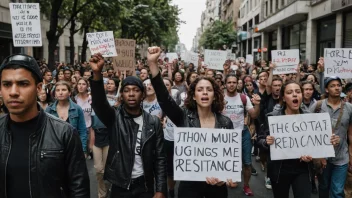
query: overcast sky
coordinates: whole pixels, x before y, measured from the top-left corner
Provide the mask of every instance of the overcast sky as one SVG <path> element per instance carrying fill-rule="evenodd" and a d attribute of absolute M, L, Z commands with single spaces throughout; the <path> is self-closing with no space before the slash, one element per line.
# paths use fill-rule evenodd
<path fill-rule="evenodd" d="M 197 27 L 198 28 L 201 24 L 200 19 L 201 21 L 201 14 L 206 8 L 206 0 L 173 0 L 172 3 L 178 5 L 178 7 L 183 10 L 181 10 L 180 18 L 181 20 L 186 22 L 186 24 L 181 24 L 179 30 L 178 34 L 180 39 L 180 42 L 185 44 L 187 49 L 187 50 L 191 50 L 193 39 L 196 34 Z"/>

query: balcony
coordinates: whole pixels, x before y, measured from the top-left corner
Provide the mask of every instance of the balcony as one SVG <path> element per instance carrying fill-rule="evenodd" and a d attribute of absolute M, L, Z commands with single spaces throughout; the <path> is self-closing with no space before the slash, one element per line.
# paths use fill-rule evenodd
<path fill-rule="evenodd" d="M 352 6 L 352 0 L 331 0 L 331 7 L 332 11 L 336 11 L 348 8 L 351 8 Z"/>
<path fill-rule="evenodd" d="M 271 13 L 262 20 L 258 26 L 259 31 L 272 31 L 277 29 L 277 27 L 285 25 L 291 25 L 296 23 L 307 19 L 311 2 L 308 0 L 287 0 L 287 4 L 282 7 L 278 9 L 273 13 Z M 262 10 L 266 10 L 266 9 L 263 8 Z M 269 7 L 267 10 L 270 10 Z"/>

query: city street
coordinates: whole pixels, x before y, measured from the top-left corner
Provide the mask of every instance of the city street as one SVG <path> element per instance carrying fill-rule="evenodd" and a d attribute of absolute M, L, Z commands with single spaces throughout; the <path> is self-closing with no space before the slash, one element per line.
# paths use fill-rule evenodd
<path fill-rule="evenodd" d="M 255 162 L 255 158 L 252 158 L 254 166 L 258 172 L 258 176 L 252 176 L 251 178 L 250 185 L 255 197 L 260 198 L 271 198 L 273 197 L 272 192 L 271 190 L 267 190 L 264 185 L 264 174 L 265 173 L 260 170 L 260 164 L 257 162 Z M 93 160 L 87 160 L 87 164 L 89 172 L 91 185 L 91 198 L 97 198 L 97 184 L 95 176 L 95 171 L 93 165 Z M 233 198 L 246 197 L 242 191 L 242 184 L 238 184 L 240 185 L 235 189 L 230 189 L 229 192 L 229 198 Z M 318 198 L 318 196 L 312 194 L 312 198 Z M 293 198 L 292 192 L 291 190 L 290 198 Z"/>

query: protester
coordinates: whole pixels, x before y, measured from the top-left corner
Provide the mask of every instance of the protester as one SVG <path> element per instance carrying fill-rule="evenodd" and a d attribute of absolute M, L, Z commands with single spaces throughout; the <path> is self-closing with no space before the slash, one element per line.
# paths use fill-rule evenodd
<path fill-rule="evenodd" d="M 300 159 L 280 160 L 271 161 L 269 154 L 268 163 L 268 177 L 270 178 L 273 192 L 274 198 L 289 198 L 289 191 L 292 186 L 293 193 L 295 197 L 307 198 L 311 197 L 311 178 L 312 173 L 308 163 L 312 161 L 312 157 L 308 155 L 303 155 Z M 302 87 L 294 81 L 289 81 L 285 83 L 280 91 L 280 95 L 282 108 L 274 109 L 274 111 L 268 114 L 268 116 L 291 115 L 307 113 L 310 112 L 305 112 L 300 108 L 302 101 Z M 274 144 L 275 137 L 269 135 L 269 125 L 267 120 L 259 136 L 259 143 L 263 148 L 268 149 L 270 145 Z M 332 134 L 331 141 L 332 145 L 337 145 L 339 141 L 339 138 Z"/>
<path fill-rule="evenodd" d="M 232 129 L 233 125 L 229 118 L 228 118 L 220 114 L 224 106 L 223 97 L 220 89 L 212 78 L 198 78 L 192 83 L 188 91 L 187 98 L 185 102 L 186 109 L 181 109 L 172 98 L 169 94 L 162 80 L 159 69 L 158 70 L 157 60 L 160 55 L 161 51 L 159 47 L 152 47 L 148 49 L 148 62 L 152 78 L 151 81 L 157 95 L 157 98 L 163 111 L 177 127 L 190 127 L 213 128 L 219 128 Z M 192 197 L 196 198 L 201 197 L 210 197 L 227 198 L 227 188 L 224 182 L 216 178 L 206 178 L 206 182 L 181 181 L 180 183 L 178 195 L 179 198 Z M 236 186 L 230 179 L 226 183 L 230 186 Z"/>
<path fill-rule="evenodd" d="M 67 123 L 57 119 L 45 113 L 40 107 L 37 102 L 37 96 L 42 90 L 42 75 L 36 60 L 32 57 L 25 55 L 18 54 L 7 57 L 0 66 L 1 82 L 1 91 L 8 114 L 0 118 L 0 142 L 1 148 L 0 157 L 1 161 L 0 168 L 5 173 L 0 175 L 0 197 L 16 198 L 21 197 L 90 197 L 90 185 L 88 173 L 80 140 L 74 128 Z"/>
<path fill-rule="evenodd" d="M 55 84 L 55 89 L 54 89 L 56 101 L 48 107 L 47 107 L 45 111 L 53 116 L 57 117 L 73 126 L 77 130 L 80 137 L 82 143 L 82 147 L 86 157 L 87 155 L 87 128 L 85 123 L 84 116 L 82 108 L 73 102 L 70 98 L 72 91 L 71 87 L 69 83 L 65 81 L 60 81 Z"/>
<path fill-rule="evenodd" d="M 164 138 L 161 124 L 159 119 L 145 112 L 141 108 L 141 104 L 145 93 L 143 84 L 140 79 L 131 76 L 124 79 L 122 83 L 120 92 L 122 99 L 122 104 L 116 109 L 110 107 L 105 94 L 103 82 L 103 78 L 101 74 L 104 64 L 104 60 L 101 54 L 96 54 L 90 60 L 90 65 L 93 71 L 93 78 L 90 79 L 92 94 L 92 106 L 98 117 L 108 129 L 110 138 L 110 144 L 105 171 L 105 179 L 112 183 L 111 198 L 124 197 L 144 197 L 165 198 L 167 191 L 167 187 L 166 160 L 163 143 Z"/>

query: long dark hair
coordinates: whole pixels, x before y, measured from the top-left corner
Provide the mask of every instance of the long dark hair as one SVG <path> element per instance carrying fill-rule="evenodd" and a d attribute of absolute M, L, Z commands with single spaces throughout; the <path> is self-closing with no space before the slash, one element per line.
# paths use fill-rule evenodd
<path fill-rule="evenodd" d="M 223 110 L 225 105 L 224 96 L 220 88 L 216 82 L 211 78 L 207 77 L 198 77 L 189 87 L 188 94 L 187 92 L 187 97 L 184 104 L 186 108 L 192 111 L 197 111 L 197 104 L 195 100 L 193 98 L 195 94 L 196 85 L 202 80 L 206 80 L 210 82 L 211 83 L 214 90 L 214 96 L 215 98 L 213 102 L 212 103 L 211 108 L 212 112 L 217 113 L 221 113 Z"/>
<path fill-rule="evenodd" d="M 312 86 L 313 90 L 313 92 L 311 100 L 314 99 L 318 100 L 322 97 L 321 96 L 317 90 L 316 91 L 315 84 L 309 81 L 303 81 L 302 83 L 301 81 L 301 86 L 303 90 L 303 86 L 307 84 L 310 84 Z"/>

